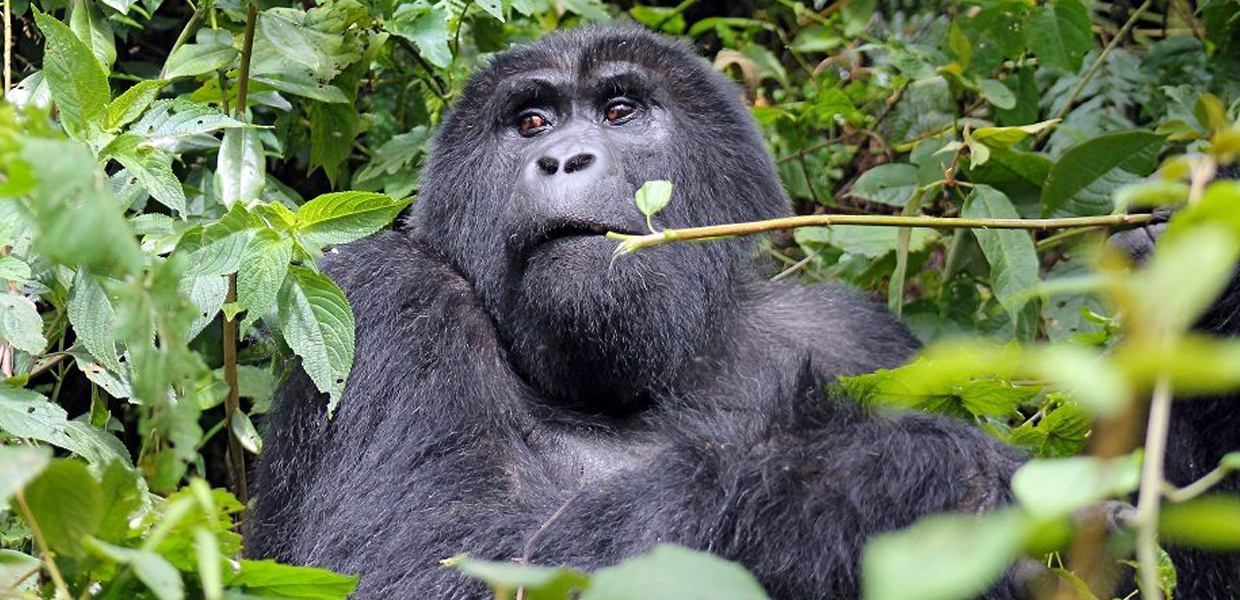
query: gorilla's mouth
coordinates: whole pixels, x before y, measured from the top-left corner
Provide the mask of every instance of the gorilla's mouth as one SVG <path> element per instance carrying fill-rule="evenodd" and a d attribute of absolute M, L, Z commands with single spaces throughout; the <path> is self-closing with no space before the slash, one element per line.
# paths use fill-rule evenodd
<path fill-rule="evenodd" d="M 540 246 L 561 240 L 586 238 L 591 237 L 603 237 L 609 232 L 614 231 L 620 233 L 634 233 L 630 227 L 601 223 L 603 222 L 571 219 L 549 221 L 536 238 L 532 246 Z"/>

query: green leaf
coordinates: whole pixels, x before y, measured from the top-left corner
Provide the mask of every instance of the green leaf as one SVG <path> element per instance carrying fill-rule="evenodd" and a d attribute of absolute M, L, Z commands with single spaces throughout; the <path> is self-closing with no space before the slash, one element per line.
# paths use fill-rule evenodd
<path fill-rule="evenodd" d="M 1188 545 L 1216 551 L 1231 551 L 1240 550 L 1240 497 L 1232 495 L 1217 495 L 1203 497 L 1185 503 L 1165 505 L 1159 520 L 1159 536 L 1169 543 Z"/>
<path fill-rule="evenodd" d="M 155 102 L 144 116 L 130 128 L 130 133 L 146 138 L 143 144 L 165 148 L 172 147 L 179 139 L 222 129 L 245 128 L 255 127 L 233 118 L 208 105 L 180 100 L 161 100 Z"/>
<path fill-rule="evenodd" d="M 1157 250 L 1139 273 L 1135 282 L 1139 302 L 1137 318 L 1142 325 L 1156 331 L 1184 331 L 1218 298 L 1232 276 L 1236 259 L 1240 251 L 1240 238 L 1223 226 L 1208 223 L 1194 228 L 1191 235 L 1180 235 L 1160 242 Z"/>
<path fill-rule="evenodd" d="M 236 272 L 240 267 L 246 250 L 257 231 L 253 229 L 243 229 L 243 230 L 227 234 L 192 251 L 187 261 L 186 275 L 194 277 L 217 276 L 230 274 Z M 188 236 L 184 240 L 189 240 Z"/>
<path fill-rule="evenodd" d="M 239 201 L 247 205 L 259 198 L 265 184 L 265 157 L 260 139 L 257 131 L 250 129 L 229 129 L 224 134 L 217 157 L 216 185 L 219 196 L 227 208 Z"/>
<path fill-rule="evenodd" d="M 664 209 L 671 199 L 673 191 L 673 184 L 669 181 L 655 180 L 645 182 L 637 191 L 635 195 L 635 203 L 642 214 L 649 218 Z"/>
<path fill-rule="evenodd" d="M 354 141 L 361 129 L 360 116 L 352 103 L 313 103 L 309 110 L 311 125 L 310 172 L 321 166 L 330 183 L 334 187 L 339 166 L 347 160 L 352 152 Z"/>
<path fill-rule="evenodd" d="M 505 20 L 502 0 L 476 0 L 476 3 L 494 18 L 502 22 Z"/>
<path fill-rule="evenodd" d="M 43 334 L 43 322 L 34 303 L 25 297 L 9 293 L 0 295 L 0 337 L 16 348 L 33 355 L 40 354 L 46 347 L 47 341 Z"/>
<path fill-rule="evenodd" d="M 810 252 L 816 243 L 825 243 L 838 248 L 847 253 L 875 258 L 896 250 L 898 241 L 898 231 L 893 228 L 852 225 L 834 225 L 830 227 L 799 227 L 794 233 L 795 240 Z M 937 231 L 921 228 L 911 230 L 908 251 L 917 252 L 925 249 L 940 237 Z"/>
<path fill-rule="evenodd" d="M 1009 110 L 1015 108 L 1017 101 L 1015 94 L 1000 81 L 992 79 L 985 79 L 980 82 L 980 95 L 993 106 L 999 109 Z"/>
<path fill-rule="evenodd" d="M 128 566 L 142 583 L 147 587 L 158 600 L 182 600 L 186 597 L 184 584 L 178 571 L 167 559 L 153 551 L 132 549 L 114 545 L 92 538 L 85 544 L 93 553 Z"/>
<path fill-rule="evenodd" d="M 0 589 L 11 590 L 18 592 L 23 591 L 24 587 L 33 585 L 28 574 L 36 572 L 40 567 L 41 561 L 36 558 L 15 550 L 0 549 Z"/>
<path fill-rule="evenodd" d="M 321 247 L 330 244 L 344 244 L 370 235 L 387 226 L 410 203 L 411 199 L 395 200 L 378 193 L 348 191 L 320 195 L 301 206 L 297 212 L 295 231 L 302 240 Z"/>
<path fill-rule="evenodd" d="M 1083 57 L 1094 45 L 1088 9 L 1078 0 L 1053 0 L 1034 9 L 1023 30 L 1029 47 L 1044 67 L 1059 71 L 1075 73 L 1080 69 Z"/>
<path fill-rule="evenodd" d="M 1129 131 L 1102 135 L 1081 143 L 1065 151 L 1051 169 L 1040 199 L 1043 214 L 1049 216 L 1064 211 L 1076 215 L 1096 215 L 1110 212 L 1112 205 L 1111 196 L 1114 191 L 1153 170 L 1157 155 L 1163 144 L 1163 136 L 1143 131 Z"/>
<path fill-rule="evenodd" d="M 211 323 L 219 312 L 226 298 L 228 287 L 227 279 L 219 275 L 208 275 L 199 277 L 190 277 L 182 280 L 178 288 L 179 293 L 193 302 L 197 310 L 194 319 L 187 328 L 184 339 L 193 340 L 207 325 Z"/>
<path fill-rule="evenodd" d="M 199 527 L 195 529 L 194 534 L 196 555 L 198 559 L 198 571 L 205 600 L 221 600 L 223 596 L 223 567 L 224 559 L 220 552 L 218 540 L 208 529 Z"/>
<path fill-rule="evenodd" d="M 758 581 L 741 566 L 710 554 L 668 544 L 659 544 L 646 554 L 625 560 L 618 565 L 601 569 L 596 572 L 580 600 L 713 600 L 724 598 L 731 600 L 765 600 L 767 596 Z"/>
<path fill-rule="evenodd" d="M 0 279 L 19 284 L 23 283 L 29 280 L 31 276 L 31 270 L 28 264 L 20 259 L 12 256 L 2 256 L 0 259 Z"/>
<path fill-rule="evenodd" d="M 467 576 L 484 581 L 495 591 L 497 597 L 509 597 L 511 593 L 518 589 L 523 589 L 525 598 L 529 600 L 560 600 L 571 597 L 571 592 L 584 590 L 589 581 L 589 577 L 586 573 L 565 567 L 547 567 L 517 564 L 510 562 L 494 562 L 462 557 L 451 560 L 452 564 Z"/>
<path fill-rule="evenodd" d="M 70 134 L 79 139 L 85 139 L 89 134 L 89 125 L 103 127 L 110 95 L 107 77 L 91 49 L 80 40 L 69 27 L 45 13 L 34 8 L 35 21 L 46 38 L 43 65 L 43 74 L 50 87 L 52 97 Z"/>
<path fill-rule="evenodd" d="M 25 488 L 24 495 L 35 522 L 41 530 L 46 543 L 55 551 L 76 557 L 82 553 L 82 537 L 95 534 L 103 516 L 102 492 L 98 483 L 82 462 L 68 459 L 59 459 L 51 462 L 44 471 Z"/>
<path fill-rule="evenodd" d="M 1021 466 L 1012 477 L 1012 491 L 1026 511 L 1035 516 L 1047 518 L 1065 516 L 1109 498 L 1122 496 L 1136 490 L 1140 479 L 1140 456 L 1134 454 L 1108 461 L 1094 457 L 1084 456 L 1053 459 L 1035 459 Z"/>
<path fill-rule="evenodd" d="M 126 539 L 130 530 L 130 518 L 143 507 L 145 485 L 140 474 L 120 460 L 108 462 L 103 471 L 101 483 L 102 503 L 104 508 L 99 527 L 95 535 L 102 540 L 118 542 Z"/>
<path fill-rule="evenodd" d="M 240 54 L 232 45 L 232 36 L 228 31 L 203 28 L 197 34 L 196 43 L 183 45 L 168 57 L 163 68 L 162 78 L 173 79 L 200 75 L 228 67 Z"/>
<path fill-rule="evenodd" d="M 105 129 L 116 129 L 129 123 L 138 117 L 148 108 L 158 95 L 159 91 L 169 82 L 164 79 L 156 80 L 143 80 L 131 87 L 110 103 L 105 124 Z"/>
<path fill-rule="evenodd" d="M 1088 349 L 1079 345 L 1055 344 L 1037 353 L 1033 364 L 1041 376 L 1053 382 L 1061 389 L 1071 394 L 1074 399 L 1097 415 L 1112 416 L 1125 408 L 1133 395 L 1133 389 L 1122 372 L 1117 369 L 1114 363 L 1103 360 L 1098 350 Z"/>
<path fill-rule="evenodd" d="M 1031 236 L 1025 231 L 1011 230 L 973 229 L 973 233 L 977 239 L 991 267 L 990 286 L 997 300 L 1011 315 L 1020 312 L 1028 298 L 1027 291 L 1037 283 L 1039 265 L 1035 247 Z M 1004 193 L 985 185 L 977 185 L 966 201 L 961 213 L 965 218 L 1020 218 L 1018 213 Z"/>
<path fill-rule="evenodd" d="M 940 515 L 924 518 L 905 530 L 876 536 L 865 547 L 861 562 L 863 595 L 866 600 L 954 600 L 974 597 L 982 593 L 996 581 L 1019 554 L 1029 527 L 1028 523 L 1018 511 L 1007 510 L 985 515 Z"/>
<path fill-rule="evenodd" d="M 354 316 L 342 291 L 326 276 L 306 268 L 293 266 L 290 270 L 277 301 L 278 314 L 287 343 L 302 360 L 302 366 L 320 391 L 329 394 L 328 413 L 332 413 L 339 401 L 352 366 L 354 347 Z"/>
<path fill-rule="evenodd" d="M 10 499 L 17 491 L 22 489 L 33 479 L 44 471 L 51 461 L 51 452 L 45 447 L 20 447 L 0 446 L 0 503 L 8 504 Z"/>
<path fill-rule="evenodd" d="M 225 573 L 227 587 L 241 587 L 248 593 L 263 597 L 277 597 L 289 600 L 345 600 L 355 589 L 358 581 L 357 577 L 339 574 L 323 569 L 278 564 L 273 560 L 248 560 L 242 559 L 240 573 Z"/>
<path fill-rule="evenodd" d="M 245 449 L 254 454 L 261 454 L 263 443 L 261 438 L 249 416 L 240 410 L 237 410 L 230 421 L 230 429 Z"/>
<path fill-rule="evenodd" d="M 438 9 L 417 8 L 411 4 L 402 4 L 395 12 L 392 19 L 387 25 L 390 32 L 414 43 L 421 56 L 436 67 L 445 68 L 451 63 L 453 57 L 448 44 L 450 36 L 447 26 L 447 14 Z"/>
<path fill-rule="evenodd" d="M 903 163 L 886 163 L 867 170 L 858 178 L 849 193 L 859 198 L 892 206 L 903 207 L 908 201 L 918 186 L 917 177 L 917 169 L 914 165 Z"/>
<path fill-rule="evenodd" d="M 1200 199 L 1176 212 L 1164 232 L 1159 238 L 1159 244 L 1176 245 L 1182 238 L 1192 238 L 1201 227 L 1211 225 L 1223 228 L 1232 235 L 1240 239 L 1240 210 L 1236 210 L 1240 203 L 1240 182 L 1227 180 L 1216 180 L 1207 186 Z M 1181 198 L 1187 197 L 1186 191 Z"/>
<path fill-rule="evenodd" d="M 77 337 L 94 359 L 114 373 L 125 373 L 118 356 L 114 334 L 115 314 L 110 300 L 97 280 L 84 268 L 80 268 L 75 275 L 68 303 L 68 315 Z"/>
<path fill-rule="evenodd" d="M 74 3 L 71 10 L 69 24 L 70 28 L 84 44 L 88 46 L 105 71 L 110 69 L 116 59 L 116 50 L 112 28 L 94 2 L 84 1 Z"/>
<path fill-rule="evenodd" d="M 293 256 L 293 241 L 291 237 L 283 236 L 271 229 L 262 229 L 257 232 L 246 248 L 237 277 L 237 306 L 248 311 L 238 330 L 242 336 L 254 321 L 270 312 L 281 288 Z"/>
<path fill-rule="evenodd" d="M 1009 148 L 1022 141 L 1032 135 L 1036 135 L 1057 124 L 1059 120 L 1049 120 L 1029 125 L 1001 127 L 984 127 L 976 129 L 971 133 L 974 139 L 994 148 Z"/>
<path fill-rule="evenodd" d="M 132 134 L 122 134 L 105 147 L 101 154 L 114 159 L 126 168 L 151 195 L 162 204 L 184 215 L 186 210 L 186 199 L 180 182 L 172 170 L 171 164 L 174 157 L 169 151 L 147 145 L 140 137 Z"/>

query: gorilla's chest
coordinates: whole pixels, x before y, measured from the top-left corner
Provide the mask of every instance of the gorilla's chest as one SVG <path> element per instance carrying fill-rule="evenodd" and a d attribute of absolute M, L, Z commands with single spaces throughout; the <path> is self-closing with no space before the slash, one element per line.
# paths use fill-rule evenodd
<path fill-rule="evenodd" d="M 606 429 L 546 424 L 541 424 L 525 435 L 528 448 L 544 476 L 569 488 L 601 481 L 621 473 L 641 468 L 649 463 L 666 446 L 653 440 L 658 439 L 650 430 Z"/>

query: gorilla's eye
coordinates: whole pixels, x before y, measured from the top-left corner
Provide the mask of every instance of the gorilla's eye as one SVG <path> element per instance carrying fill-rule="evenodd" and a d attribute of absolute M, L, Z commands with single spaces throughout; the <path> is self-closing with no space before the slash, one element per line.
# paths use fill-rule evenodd
<path fill-rule="evenodd" d="M 520 116 L 518 128 L 521 135 L 528 137 L 537 134 L 546 128 L 549 124 L 548 118 L 539 113 L 530 111 L 524 113 Z"/>
<path fill-rule="evenodd" d="M 623 122 L 635 112 L 636 108 L 633 104 L 626 101 L 616 100 L 608 104 L 605 113 L 605 118 L 608 123 L 615 124 Z"/>

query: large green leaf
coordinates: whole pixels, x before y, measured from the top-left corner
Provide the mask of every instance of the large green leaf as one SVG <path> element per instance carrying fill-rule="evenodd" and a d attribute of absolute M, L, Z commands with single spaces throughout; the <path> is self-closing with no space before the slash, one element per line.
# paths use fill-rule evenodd
<path fill-rule="evenodd" d="M 217 157 L 216 185 L 219 196 L 228 208 L 238 201 L 248 205 L 259 198 L 265 184 L 265 158 L 261 142 L 257 131 L 250 129 L 230 129 L 225 132 Z"/>
<path fill-rule="evenodd" d="M 1108 461 L 1094 457 L 1084 456 L 1055 459 L 1039 459 L 1030 461 L 1017 470 L 1012 479 L 1012 490 L 1024 509 L 1032 514 L 1049 518 L 1069 515 L 1075 511 L 1112 497 L 1120 497 L 1137 489 L 1140 478 L 1140 458 L 1135 454 Z"/>
<path fill-rule="evenodd" d="M 874 537 L 867 545 L 862 556 L 862 585 L 865 600 L 958 600 L 974 597 L 982 593 L 998 579 L 1018 555 L 1026 537 L 1028 523 L 1019 512 L 1010 510 L 984 515 L 938 515 L 923 519 L 907 529 Z"/>
<path fill-rule="evenodd" d="M 165 62 L 162 77 L 169 79 L 194 76 L 215 71 L 229 66 L 239 54 L 232 44 L 232 35 L 225 30 L 204 28 L 199 31 L 195 43 L 183 45 L 170 55 Z"/>
<path fill-rule="evenodd" d="M 158 95 L 159 91 L 167 84 L 168 80 L 160 79 L 158 80 L 145 80 L 137 83 L 119 96 L 110 104 L 105 125 L 109 130 L 128 124 L 138 117 L 148 108 Z"/>
<path fill-rule="evenodd" d="M 271 229 L 264 229 L 257 232 L 245 250 L 237 278 L 237 306 L 248 311 L 238 331 L 243 335 L 254 321 L 270 312 L 275 304 L 293 256 L 293 239 Z"/>
<path fill-rule="evenodd" d="M 329 394 L 328 410 L 330 414 L 338 403 L 353 363 L 354 343 L 354 316 L 342 291 L 326 276 L 306 268 L 294 266 L 290 268 L 277 301 L 278 314 L 286 341 L 298 356 L 302 358 L 302 366 L 320 391 Z"/>
<path fill-rule="evenodd" d="M 42 474 L 30 483 L 24 491 L 25 499 L 46 543 L 55 551 L 72 556 L 81 555 L 83 538 L 96 532 L 101 522 L 104 510 L 101 488 L 84 464 L 78 460 L 60 459 L 52 461 Z"/>
<path fill-rule="evenodd" d="M 389 31 L 414 43 L 421 56 L 436 67 L 445 68 L 449 65 L 453 57 L 448 44 L 450 37 L 447 25 L 447 16 L 443 11 L 417 7 L 413 4 L 403 4 L 395 12 L 393 18 L 387 25 Z"/>
<path fill-rule="evenodd" d="M 1080 69 L 1083 57 L 1094 45 L 1088 9 L 1078 0 L 1053 0 L 1035 9 L 1023 29 L 1028 46 L 1039 59 L 1042 66 L 1059 71 L 1074 73 Z"/>
<path fill-rule="evenodd" d="M 239 587 L 248 593 L 263 597 L 277 597 L 289 600 L 345 600 L 355 589 L 358 581 L 356 577 L 334 573 L 323 569 L 278 564 L 273 560 L 244 560 L 240 561 L 241 568 L 238 573 L 225 573 L 226 583 L 229 587 Z"/>
<path fill-rule="evenodd" d="M 372 234 L 386 226 L 410 203 L 410 199 L 394 200 L 379 193 L 349 191 L 325 194 L 317 197 L 308 202 L 297 211 L 296 232 L 302 240 L 319 247 L 330 244 L 344 244 Z"/>
<path fill-rule="evenodd" d="M 186 198 L 180 182 L 172 170 L 173 155 L 165 150 L 144 144 L 141 138 L 132 134 L 121 134 L 102 151 L 103 155 L 114 159 L 126 168 L 151 195 L 162 204 L 183 215 L 186 210 Z"/>
<path fill-rule="evenodd" d="M 51 451 L 44 447 L 19 447 L 0 446 L 0 503 L 9 503 L 10 498 L 18 491 L 22 489 L 33 479 L 45 470 L 51 460 Z"/>
<path fill-rule="evenodd" d="M 1010 314 L 1014 314 L 1022 308 L 1027 297 L 1026 293 L 1038 280 L 1039 263 L 1032 238 L 1026 231 L 1016 230 L 973 229 L 973 231 L 991 267 L 991 286 L 996 298 Z M 961 213 L 965 218 L 1020 218 L 1018 213 L 1004 193 L 985 185 L 977 185 L 966 201 Z"/>
<path fill-rule="evenodd" d="M 89 47 L 105 71 L 111 68 L 116 59 L 116 50 L 113 32 L 111 26 L 94 2 L 82 1 L 73 4 L 70 13 L 69 26 L 83 43 Z"/>
<path fill-rule="evenodd" d="M 628 559 L 615 566 L 601 569 L 594 574 L 585 592 L 580 596 L 580 600 L 765 600 L 768 596 L 754 577 L 741 566 L 710 554 L 662 543 L 646 554 Z"/>
<path fill-rule="evenodd" d="M 917 171 L 916 166 L 905 163 L 887 163 L 868 170 L 859 177 L 849 192 L 852 195 L 870 201 L 892 206 L 903 207 L 908 201 L 918 186 L 916 175 Z"/>
<path fill-rule="evenodd" d="M 1096 215 L 1110 212 L 1112 205 L 1112 194 L 1120 187 L 1152 171 L 1163 143 L 1163 136 L 1143 131 L 1130 131 L 1102 135 L 1076 145 L 1064 152 L 1049 172 L 1040 200 L 1043 214 L 1048 216 L 1062 212 L 1074 215 Z"/>
<path fill-rule="evenodd" d="M 46 40 L 43 63 L 43 74 L 50 87 L 52 97 L 61 114 L 64 123 L 69 133 L 84 140 L 89 134 L 89 124 L 99 128 L 103 127 L 110 95 L 107 77 L 91 49 L 79 39 L 69 27 L 47 14 L 35 9 L 34 13 L 35 19 Z"/>
<path fill-rule="evenodd" d="M 186 597 L 184 583 L 178 570 L 165 558 L 154 551 L 128 548 L 114 545 L 95 539 L 89 539 L 86 545 L 93 553 L 119 563 L 127 565 L 137 577 L 150 591 L 157 600 L 182 600 Z"/>
<path fill-rule="evenodd" d="M 11 294 L 0 294 L 0 337 L 19 350 L 32 354 L 40 354 L 46 347 L 47 341 L 43 334 L 43 322 L 34 303 L 25 297 Z"/>
<path fill-rule="evenodd" d="M 84 345 L 94 359 L 115 373 L 124 373 L 116 349 L 116 343 L 114 335 L 115 315 L 111 302 L 97 280 L 84 268 L 80 268 L 75 275 L 68 303 L 68 315 L 78 340 Z"/>
<path fill-rule="evenodd" d="M 361 120 L 356 108 L 350 103 L 320 103 L 311 104 L 309 111 L 311 125 L 310 172 L 321 166 L 330 183 L 334 187 L 339 166 L 352 154 L 354 141 L 361 130 Z"/>

